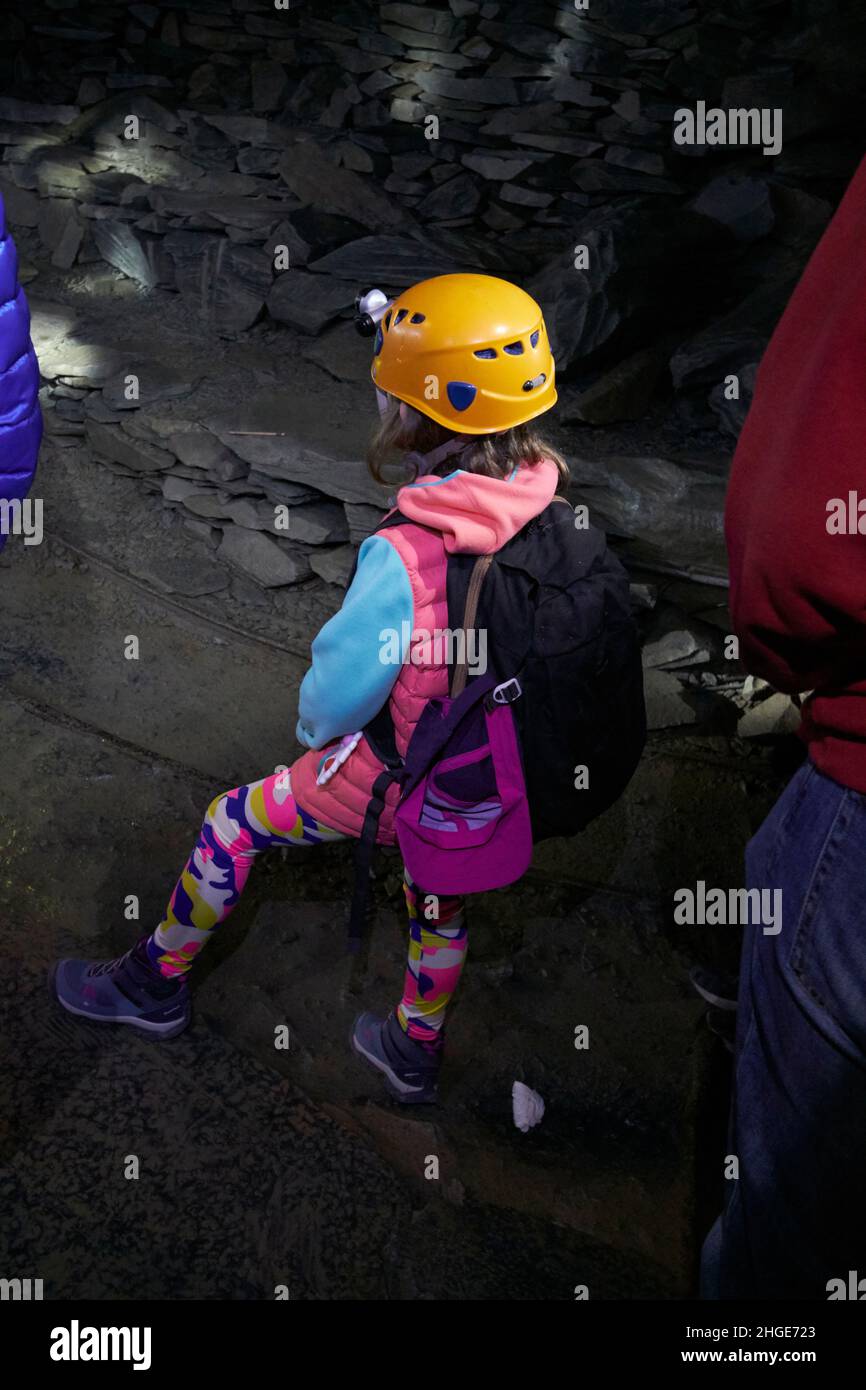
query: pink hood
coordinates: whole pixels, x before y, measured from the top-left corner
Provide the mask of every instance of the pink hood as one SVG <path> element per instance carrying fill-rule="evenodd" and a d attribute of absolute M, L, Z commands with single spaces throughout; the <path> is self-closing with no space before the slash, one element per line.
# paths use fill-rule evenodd
<path fill-rule="evenodd" d="M 395 501 L 398 508 L 406 518 L 441 532 L 446 552 L 485 554 L 496 552 L 552 501 L 558 482 L 558 469 L 552 461 L 545 460 L 537 464 L 518 466 L 507 481 L 459 470 L 443 478 L 429 477 L 400 488 Z"/>

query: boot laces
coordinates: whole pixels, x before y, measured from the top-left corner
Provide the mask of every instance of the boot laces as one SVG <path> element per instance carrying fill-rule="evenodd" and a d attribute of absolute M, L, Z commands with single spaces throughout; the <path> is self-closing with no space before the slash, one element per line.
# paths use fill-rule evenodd
<path fill-rule="evenodd" d="M 100 963 L 92 967 L 88 973 L 91 977 L 103 976 L 111 973 L 124 964 L 132 953 L 133 947 L 120 956 L 111 961 Z"/>

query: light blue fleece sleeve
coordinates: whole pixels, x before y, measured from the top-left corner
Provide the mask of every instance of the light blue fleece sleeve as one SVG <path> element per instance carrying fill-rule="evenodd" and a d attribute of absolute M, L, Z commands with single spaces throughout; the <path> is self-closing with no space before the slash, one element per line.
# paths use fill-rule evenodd
<path fill-rule="evenodd" d="M 360 730 L 383 706 L 396 680 L 406 651 L 413 618 L 413 599 L 410 579 L 397 551 L 385 537 L 374 535 L 365 540 L 360 549 L 356 573 L 338 612 L 322 627 L 312 644 L 312 665 L 301 683 L 296 738 L 308 748 L 320 749 L 334 738 Z"/>

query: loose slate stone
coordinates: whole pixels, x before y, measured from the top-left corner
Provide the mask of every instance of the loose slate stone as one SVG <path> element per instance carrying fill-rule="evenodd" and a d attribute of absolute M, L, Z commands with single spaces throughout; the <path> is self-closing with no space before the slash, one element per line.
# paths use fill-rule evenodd
<path fill-rule="evenodd" d="M 553 54 L 558 49 L 565 56 L 568 50 L 562 39 L 557 43 L 550 29 L 527 24 L 515 23 L 503 23 L 484 19 L 479 26 L 479 31 L 494 43 L 527 55 L 549 61 L 554 61 Z"/>
<path fill-rule="evenodd" d="M 463 173 L 441 185 L 427 196 L 418 206 L 418 213 L 425 220 L 437 221 L 471 216 L 481 204 L 481 194 L 476 181 L 469 173 Z"/>
<path fill-rule="evenodd" d="M 389 70 L 398 74 L 398 69 L 409 68 L 411 64 L 421 64 L 442 66 L 452 71 L 461 71 L 468 67 L 475 66 L 475 61 L 471 56 L 428 49 L 410 49 L 407 54 L 407 64 L 394 64 Z"/>
<path fill-rule="evenodd" d="M 393 199 L 389 199 L 366 180 L 349 170 L 337 166 L 324 157 L 318 146 L 310 142 L 295 144 L 280 160 L 280 174 L 290 191 L 304 203 L 354 220 L 377 231 L 400 228 L 406 221 L 406 214 Z"/>
<path fill-rule="evenodd" d="M 498 196 L 503 201 L 526 207 L 545 208 L 550 206 L 555 200 L 554 195 L 539 190 L 527 188 L 517 184 L 506 184 L 500 188 Z"/>
<path fill-rule="evenodd" d="M 613 145 L 608 148 L 605 157 L 606 161 L 630 170 L 652 175 L 663 176 L 666 172 L 666 165 L 663 157 L 659 154 L 648 151 L 621 145 Z"/>
<path fill-rule="evenodd" d="M 63 342 L 48 344 L 42 348 L 36 347 L 41 375 L 50 380 L 61 378 L 71 383 L 92 388 L 101 386 L 105 380 L 124 364 L 124 356 L 121 352 L 96 345 Z"/>
<path fill-rule="evenodd" d="M 218 545 L 221 534 L 219 530 L 204 520 L 191 517 L 183 517 L 183 528 L 196 538 L 201 540 L 212 549 Z M 212 564 L 210 568 L 215 568 Z"/>
<path fill-rule="evenodd" d="M 101 392 L 97 391 L 91 391 L 84 403 L 86 416 L 100 423 L 122 423 L 123 417 L 121 413 L 109 410 L 102 399 Z"/>
<path fill-rule="evenodd" d="M 723 526 L 725 480 L 694 463 L 682 464 L 661 457 L 608 455 L 601 461 L 570 456 L 575 499 L 587 503 L 595 523 L 615 534 L 634 538 L 627 551 L 632 558 L 664 563 L 680 571 L 724 576 L 727 567 Z"/>
<path fill-rule="evenodd" d="M 462 155 L 462 163 L 486 179 L 507 181 L 517 177 L 533 165 L 534 161 L 530 158 L 508 158 L 489 153 Z"/>
<path fill-rule="evenodd" d="M 507 135 L 520 131 L 534 132 L 542 128 L 563 111 L 560 102 L 548 101 L 514 109 L 497 111 L 482 127 L 482 134 L 499 135 Z"/>
<path fill-rule="evenodd" d="M 178 476 L 173 470 L 163 478 L 162 489 L 164 500 L 171 502 L 183 502 L 191 496 L 204 494 L 205 486 L 204 482 L 200 477 L 197 481 Z"/>
<path fill-rule="evenodd" d="M 181 398 L 191 393 L 200 382 L 201 377 L 186 377 L 167 365 L 156 361 L 132 361 L 128 368 L 108 379 L 103 388 L 103 400 L 110 409 L 119 411 L 144 408 L 165 400 Z M 137 398 L 128 399 L 129 379 L 132 374 L 137 378 Z"/>
<path fill-rule="evenodd" d="M 678 679 L 671 673 L 657 670 L 645 670 L 644 675 L 644 693 L 646 709 L 647 725 L 648 730 L 664 729 L 697 723 L 697 711 L 688 704 L 684 695 L 684 688 Z"/>
<path fill-rule="evenodd" d="M 595 109 L 609 106 L 609 99 L 594 94 L 591 82 L 586 79 L 564 75 L 524 85 L 524 100 L 535 102 L 553 101 L 574 105 L 588 109 Z M 590 71 L 600 72 L 602 69 L 597 68 Z"/>
<path fill-rule="evenodd" d="M 262 532 L 252 530 L 230 523 L 224 528 L 222 540 L 216 553 L 219 559 L 241 570 L 256 582 L 267 588 L 296 583 L 310 575 L 310 563 L 303 551 L 293 551 L 277 542 Z"/>
<path fill-rule="evenodd" d="M 364 502 L 384 507 L 388 490 L 374 482 L 366 466 L 359 458 L 341 457 L 326 453 L 327 443 L 318 447 L 289 437 L 232 436 L 228 430 L 218 429 L 216 433 L 243 458 L 253 465 L 255 474 L 266 474 L 273 478 L 307 485 L 341 501 Z"/>
<path fill-rule="evenodd" d="M 382 23 L 382 32 L 389 37 L 401 42 L 410 49 L 416 46 L 418 41 L 418 32 L 410 28 L 394 24 Z M 427 47 L 448 52 L 453 51 L 457 46 L 462 36 L 459 31 L 451 35 L 429 32 L 425 34 L 424 41 Z"/>
<path fill-rule="evenodd" d="M 335 502 L 324 501 L 300 506 L 291 509 L 288 520 L 288 537 L 293 540 L 315 545 L 334 543 L 348 540 L 348 526 L 342 506 Z"/>
<path fill-rule="evenodd" d="M 206 214 L 221 224 L 226 223 L 239 226 L 266 226 L 292 211 L 295 205 L 288 199 L 281 200 L 259 199 L 215 195 L 209 190 L 203 192 L 160 189 L 152 189 L 150 200 L 153 210 L 159 214 L 171 216 L 194 216 L 199 213 Z"/>
<path fill-rule="evenodd" d="M 349 531 L 349 541 L 354 546 L 360 545 L 367 537 L 373 533 L 381 521 L 384 514 L 380 508 L 365 504 L 345 503 L 345 510 Z"/>
<path fill-rule="evenodd" d="M 263 493 L 273 503 L 284 503 L 291 506 L 295 504 L 322 498 L 322 494 L 317 489 L 298 483 L 289 482 L 269 476 L 250 468 L 248 479 L 250 486 Z"/>
<path fill-rule="evenodd" d="M 243 173 L 253 175 L 276 174 L 280 155 L 277 149 L 258 149 L 252 146 L 245 146 L 238 151 L 237 156 L 238 169 Z"/>
<path fill-rule="evenodd" d="M 255 61 L 251 64 L 252 108 L 257 113 L 269 113 L 281 110 L 289 93 L 289 85 L 285 70 L 282 64 L 270 60 Z"/>
<path fill-rule="evenodd" d="M 131 439 L 118 425 L 103 424 L 91 418 L 86 423 L 86 438 L 96 453 L 141 473 L 152 473 L 166 471 L 174 464 L 174 455 L 140 440 Z"/>
<path fill-rule="evenodd" d="M 7 220 L 13 226 L 36 227 L 39 223 L 42 201 L 35 193 L 22 189 L 6 179 L 0 178 L 0 196 L 3 200 Z"/>
<path fill-rule="evenodd" d="M 263 249 L 272 265 L 276 266 L 278 253 L 281 258 L 288 254 L 288 267 L 281 260 L 281 269 L 276 273 L 282 273 L 282 270 L 289 267 L 293 268 L 306 266 L 311 256 L 311 247 L 290 220 L 284 218 L 270 231 L 265 240 Z"/>
<path fill-rule="evenodd" d="M 372 341 L 359 336 L 353 324 L 340 322 L 313 340 L 304 354 L 306 359 L 327 371 L 334 379 L 345 382 L 371 382 Z"/>
<path fill-rule="evenodd" d="M 167 257 L 163 239 L 137 230 L 128 222 L 114 218 L 107 218 L 93 222 L 93 239 L 103 258 L 121 272 L 149 289 L 158 286 L 171 287 L 174 283 L 174 272 L 171 261 Z"/>
<path fill-rule="evenodd" d="M 310 556 L 310 563 L 314 572 L 329 583 L 345 588 L 349 578 L 356 556 L 353 545 L 345 545 L 336 548 L 313 552 Z"/>
<path fill-rule="evenodd" d="M 393 286 L 410 286 L 422 280 L 461 269 L 459 262 L 444 252 L 440 253 L 410 237 L 384 236 L 369 236 L 349 243 L 310 264 L 310 271 L 330 273 L 346 280 L 368 281 Z"/>
<path fill-rule="evenodd" d="M 256 52 L 262 47 L 260 41 L 253 36 L 234 32 L 229 32 L 194 24 L 182 24 L 181 33 L 184 42 L 194 47 L 199 47 L 211 52 L 238 54 Z"/>
<path fill-rule="evenodd" d="M 403 178 L 412 179 L 432 171 L 435 164 L 434 158 L 427 154 L 408 153 L 395 155 L 391 161 L 394 172 Z"/>
<path fill-rule="evenodd" d="M 396 98 L 390 102 L 390 114 L 392 119 L 398 122 L 412 125 L 423 120 L 427 113 L 422 103 L 402 98 Z"/>
<path fill-rule="evenodd" d="M 736 731 L 738 737 L 759 737 L 769 735 L 792 734 L 797 732 L 802 719 L 801 710 L 788 695 L 776 692 L 760 703 L 744 712 L 738 722 Z"/>
<path fill-rule="evenodd" d="M 373 158 L 367 149 L 360 146 L 357 142 L 357 134 L 353 140 L 346 140 L 333 147 L 333 151 L 338 158 L 341 165 L 355 172 L 364 173 L 372 173 L 375 167 Z"/>
<path fill-rule="evenodd" d="M 248 529 L 259 530 L 277 535 L 288 534 L 282 523 L 282 517 L 278 510 L 279 504 L 252 497 L 243 497 L 232 500 L 228 505 L 228 514 L 233 522 Z"/>
<path fill-rule="evenodd" d="M 357 291 L 356 285 L 332 280 L 328 277 L 312 274 L 302 270 L 290 270 L 282 273 L 273 285 L 267 300 L 268 313 L 278 321 L 286 323 L 306 333 L 316 334 L 341 313 L 353 306 Z"/>
<path fill-rule="evenodd" d="M 200 118 L 226 135 L 234 143 L 284 149 L 291 145 L 294 138 L 293 131 L 261 117 L 240 115 L 212 114 L 201 112 Z"/>
<path fill-rule="evenodd" d="M 512 142 L 517 145 L 579 157 L 590 157 L 603 148 L 603 142 L 578 136 L 551 134 L 534 134 L 518 132 L 512 136 Z"/>
<path fill-rule="evenodd" d="M 165 236 L 165 249 L 174 261 L 177 287 L 185 300 L 201 320 L 212 325 L 219 334 L 230 335 L 250 327 L 261 314 L 273 282 L 272 264 L 265 254 L 249 247 L 234 244 L 224 237 L 194 232 L 177 231 Z"/>
<path fill-rule="evenodd" d="M 0 120 L 5 120 L 23 123 L 27 125 L 38 124 L 46 124 L 69 125 L 81 115 L 79 106 L 31 102 L 10 97 L 0 97 Z"/>
<path fill-rule="evenodd" d="M 49 196 L 74 197 L 81 201 L 94 196 L 94 180 L 87 174 L 78 158 L 73 154 L 58 154 L 39 160 L 34 172 L 32 184 L 43 197 Z"/>
<path fill-rule="evenodd" d="M 495 77 L 467 78 L 455 77 L 446 71 L 436 69 L 427 71 L 419 67 L 412 80 L 429 96 L 444 100 L 451 100 L 471 105 L 475 104 L 500 106 L 517 105 L 519 101 L 518 89 L 512 79 Z"/>
<path fill-rule="evenodd" d="M 386 192 L 399 194 L 407 205 L 415 204 L 418 198 L 428 192 L 428 185 L 420 181 L 405 180 L 393 174 L 387 177 L 383 186 Z"/>
<path fill-rule="evenodd" d="M 379 5 L 379 13 L 382 20 L 400 25 L 405 25 L 425 33 L 450 34 L 462 28 L 451 15 L 422 6 L 405 3 L 387 3 Z"/>
<path fill-rule="evenodd" d="M 245 477 L 248 471 L 248 465 L 228 448 L 209 431 L 204 429 L 193 429 L 171 433 L 168 437 L 167 445 L 181 462 L 189 467 L 206 471 L 215 479 L 222 482 Z"/>
<path fill-rule="evenodd" d="M 227 493 L 208 490 L 200 485 L 183 498 L 183 504 L 187 510 L 199 517 L 212 520 L 229 520 L 234 501 Z"/>
<path fill-rule="evenodd" d="M 525 221 L 495 202 L 490 202 L 483 215 L 483 219 L 486 225 L 498 232 L 508 232 L 521 229 L 525 226 Z"/>
<path fill-rule="evenodd" d="M 85 228 L 72 200 L 64 199 L 41 200 L 39 223 L 40 239 L 51 252 L 51 263 L 59 268 L 68 269 L 74 264 L 83 241 Z"/>

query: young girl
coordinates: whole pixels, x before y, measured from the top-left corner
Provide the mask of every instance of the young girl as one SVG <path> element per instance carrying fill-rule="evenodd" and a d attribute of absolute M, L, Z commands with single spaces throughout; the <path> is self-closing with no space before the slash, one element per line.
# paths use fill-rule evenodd
<path fill-rule="evenodd" d="M 289 769 L 215 797 L 208 810 L 199 837 L 157 928 L 117 960 L 101 963 L 64 959 L 54 970 L 54 988 L 63 1007 L 88 1019 L 126 1023 L 165 1038 L 181 1032 L 191 1020 L 187 975 L 203 945 L 236 905 L 256 854 L 277 846 L 318 843 L 359 836 L 374 782 L 383 768 L 360 731 L 389 700 L 401 757 L 427 700 L 448 695 L 447 643 L 430 641 L 430 634 L 448 631 L 446 574 L 448 553 L 493 554 L 545 508 L 568 476 L 566 464 L 528 425 L 555 404 L 554 364 L 540 308 L 526 293 L 504 280 L 481 275 L 446 275 L 420 283 L 400 296 L 382 317 L 376 333 L 372 374 L 382 419 L 368 456 L 374 477 L 395 454 L 409 454 L 410 481 L 396 494 L 397 509 L 408 520 L 367 539 L 360 548 L 356 573 L 338 613 L 322 628 L 312 645 L 312 665 L 300 687 L 297 737 L 307 750 Z M 447 1010 L 465 961 L 467 938 L 463 899 L 439 895 L 437 919 L 429 923 L 420 907 L 437 885 L 418 886 L 405 878 L 409 920 L 409 950 L 402 999 L 384 1021 L 364 1012 L 354 1022 L 354 1051 L 384 1075 L 390 1094 L 403 1103 L 435 1101 Z M 378 828 L 378 843 L 395 845 L 393 818 L 399 788 L 390 787 Z M 401 634 L 399 662 L 390 657 L 392 633 Z"/>

